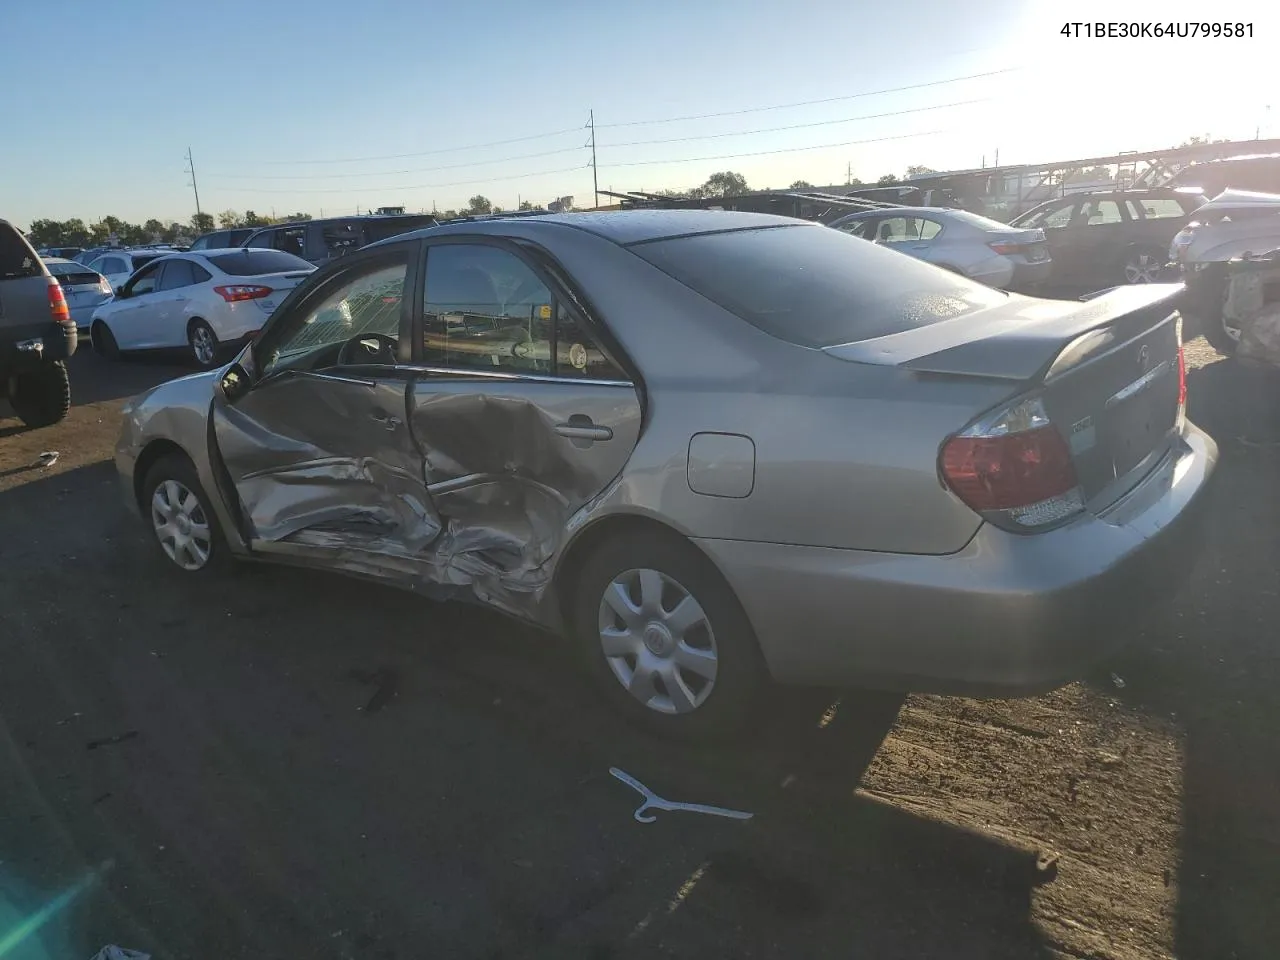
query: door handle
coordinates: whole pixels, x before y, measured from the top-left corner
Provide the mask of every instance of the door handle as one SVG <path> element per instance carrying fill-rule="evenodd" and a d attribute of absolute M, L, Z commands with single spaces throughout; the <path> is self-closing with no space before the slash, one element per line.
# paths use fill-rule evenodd
<path fill-rule="evenodd" d="M 612 429 L 604 426 L 596 425 L 585 419 L 580 422 L 574 421 L 555 424 L 555 432 L 561 436 L 571 439 L 593 441 L 606 441 L 612 439 L 613 435 Z"/>

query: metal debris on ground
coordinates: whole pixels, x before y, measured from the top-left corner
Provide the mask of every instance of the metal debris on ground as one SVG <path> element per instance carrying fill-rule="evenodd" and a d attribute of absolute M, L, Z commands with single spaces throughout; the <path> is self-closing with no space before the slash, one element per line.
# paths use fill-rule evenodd
<path fill-rule="evenodd" d="M 106 945 L 89 960 L 150 960 L 150 954 L 140 951 L 119 947 L 115 945 Z"/>
<path fill-rule="evenodd" d="M 34 465 L 44 468 L 54 465 L 58 460 L 60 455 L 59 451 L 45 451 L 40 453 Z"/>
<path fill-rule="evenodd" d="M 1126 684 L 1125 680 L 1116 673 L 1113 672 L 1110 677 L 1111 681 L 1116 688 L 1121 689 L 1125 688 Z"/>
<path fill-rule="evenodd" d="M 708 805 L 670 801 L 658 796 L 636 779 L 618 768 L 612 766 L 609 771 L 612 776 L 636 790 L 644 799 L 640 806 L 634 811 L 634 818 L 640 823 L 649 823 L 656 820 L 656 815 L 646 812 L 650 810 L 667 811 L 682 811 L 723 817 L 740 820 L 747 820 L 753 817 L 752 813 Z"/>

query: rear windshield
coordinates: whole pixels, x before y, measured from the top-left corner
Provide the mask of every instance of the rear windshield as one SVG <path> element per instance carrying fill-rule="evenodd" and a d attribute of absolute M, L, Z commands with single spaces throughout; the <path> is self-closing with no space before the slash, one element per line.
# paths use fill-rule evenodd
<path fill-rule="evenodd" d="M 100 275 L 78 263 L 50 263 L 46 262 L 46 266 L 51 274 L 55 276 L 61 285 L 68 286 L 98 284 L 100 280 Z"/>
<path fill-rule="evenodd" d="M 11 279 L 44 275 L 40 262 L 15 228 L 7 224 L 0 223 L 0 279 Z"/>
<path fill-rule="evenodd" d="M 680 237 L 631 245 L 630 250 L 677 280 L 765 332 L 792 343 L 810 347 L 822 347 L 876 338 L 940 322 L 1005 300 L 1003 294 L 936 267 L 826 227 L 797 225 Z"/>
<path fill-rule="evenodd" d="M 309 262 L 286 252 L 274 250 L 253 248 L 209 257 L 209 261 L 224 273 L 235 276 L 247 276 L 304 270 L 309 271 L 314 268 Z"/>

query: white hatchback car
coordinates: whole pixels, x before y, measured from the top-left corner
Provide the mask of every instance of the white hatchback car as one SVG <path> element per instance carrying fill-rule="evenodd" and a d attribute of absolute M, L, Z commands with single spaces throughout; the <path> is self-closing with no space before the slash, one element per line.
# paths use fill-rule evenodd
<path fill-rule="evenodd" d="M 125 352 L 188 348 L 196 364 L 204 369 L 215 366 L 228 347 L 240 345 L 257 332 L 290 290 L 316 269 L 312 264 L 293 255 L 277 250 L 234 248 L 167 255 L 144 266 L 123 284 L 115 299 L 94 310 L 90 332 L 94 351 L 113 360 Z"/>
<path fill-rule="evenodd" d="M 141 248 L 137 249 L 117 248 L 108 248 L 93 258 L 81 260 L 93 270 L 106 278 L 113 291 L 128 280 L 131 275 L 147 264 L 175 251 L 165 249 Z"/>

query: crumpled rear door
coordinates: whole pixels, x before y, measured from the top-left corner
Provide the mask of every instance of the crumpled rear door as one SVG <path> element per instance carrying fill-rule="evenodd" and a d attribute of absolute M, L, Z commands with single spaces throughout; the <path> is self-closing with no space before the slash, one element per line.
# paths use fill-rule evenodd
<path fill-rule="evenodd" d="M 603 490 L 621 472 L 636 445 L 642 425 L 642 406 L 632 384 L 506 378 L 424 376 L 413 384 L 411 414 L 414 433 L 425 455 L 427 489 L 444 528 L 430 552 L 436 582 L 474 585 L 476 593 L 500 606 L 521 610 L 520 595 L 536 595 L 548 580 L 549 562 L 563 541 L 566 523 L 575 512 Z"/>

